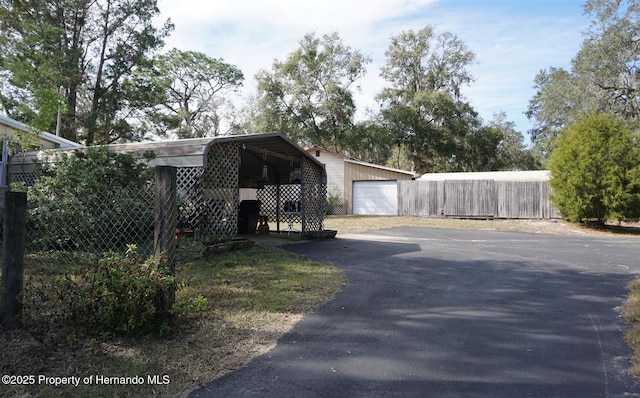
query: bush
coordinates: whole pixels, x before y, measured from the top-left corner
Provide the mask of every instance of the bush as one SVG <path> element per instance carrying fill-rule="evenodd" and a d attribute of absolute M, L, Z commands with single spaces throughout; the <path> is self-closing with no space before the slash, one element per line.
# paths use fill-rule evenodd
<path fill-rule="evenodd" d="M 565 129 L 555 142 L 555 149 L 550 158 L 548 166 L 551 174 L 552 200 L 566 219 L 572 222 L 584 222 L 595 221 L 602 224 L 610 219 L 637 219 L 640 215 L 640 153 L 638 149 L 638 140 L 624 124 L 612 115 L 596 113 L 583 116 Z"/>
<path fill-rule="evenodd" d="M 153 169 L 135 160 L 131 154 L 114 153 L 105 147 L 91 147 L 84 151 L 78 150 L 69 155 L 60 155 L 49 164 L 40 164 L 36 171 L 38 177 L 34 186 L 29 189 L 28 193 L 31 206 L 29 217 L 32 233 L 31 240 L 42 249 L 82 250 L 98 253 L 122 249 L 130 242 L 141 243 L 141 239 L 151 239 L 153 226 L 153 192 L 149 189 L 153 179 Z"/>
<path fill-rule="evenodd" d="M 343 205 L 344 201 L 341 193 L 337 192 L 329 192 L 327 196 L 326 203 L 326 215 L 336 215 L 343 214 Z"/>
<path fill-rule="evenodd" d="M 157 262 L 152 259 L 143 262 L 132 249 L 125 257 L 118 254 L 107 254 L 101 259 L 96 267 L 81 268 L 58 279 L 56 283 L 58 316 L 68 325 L 81 329 L 91 334 L 138 334 L 158 331 L 162 333 L 171 314 L 172 297 L 175 293 L 175 280 L 161 262 Z"/>

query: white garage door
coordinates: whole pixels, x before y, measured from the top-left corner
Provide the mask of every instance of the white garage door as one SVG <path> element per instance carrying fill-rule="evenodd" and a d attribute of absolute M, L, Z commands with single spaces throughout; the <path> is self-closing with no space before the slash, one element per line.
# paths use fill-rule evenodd
<path fill-rule="evenodd" d="M 397 215 L 397 181 L 355 181 L 353 184 L 353 214 L 362 215 Z"/>

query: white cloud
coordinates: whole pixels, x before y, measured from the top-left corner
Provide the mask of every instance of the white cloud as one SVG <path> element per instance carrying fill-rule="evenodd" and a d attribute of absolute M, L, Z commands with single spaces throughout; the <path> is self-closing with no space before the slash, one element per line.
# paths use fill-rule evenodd
<path fill-rule="evenodd" d="M 163 18 L 171 18 L 177 27 L 167 42 L 167 47 L 200 51 L 240 67 L 245 75 L 244 95 L 255 91 L 254 76 L 258 70 L 271 67 L 274 59 L 283 59 L 297 47 L 304 34 L 311 32 L 322 34 L 338 31 L 346 44 L 372 57 L 374 61 L 368 67 L 368 74 L 360 83 L 362 91 L 355 95 L 362 115 L 365 107 L 375 107 L 373 98 L 385 84 L 379 77 L 379 69 L 385 62 L 384 54 L 391 36 L 410 29 L 417 30 L 428 24 L 435 25 L 437 32 L 449 31 L 460 37 L 477 56 L 478 63 L 470 68 L 477 81 L 463 91 L 484 119 L 490 119 L 495 112 L 504 111 L 524 134 L 530 126 L 523 114 L 533 93 L 533 79 L 539 70 L 551 66 L 568 67 L 582 40 L 581 31 L 587 27 L 587 19 L 582 16 L 578 0 L 567 0 L 563 2 L 527 0 L 512 2 L 496 0 L 380 0 L 376 1 L 316 0 L 297 1 L 285 0 L 254 1 L 248 0 L 222 1 L 200 1 L 158 0 Z"/>

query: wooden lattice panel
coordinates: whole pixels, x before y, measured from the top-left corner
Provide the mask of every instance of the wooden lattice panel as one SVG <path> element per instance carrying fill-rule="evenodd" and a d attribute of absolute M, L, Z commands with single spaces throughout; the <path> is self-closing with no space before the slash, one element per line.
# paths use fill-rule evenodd
<path fill-rule="evenodd" d="M 285 230 L 289 223 L 296 224 L 302 224 L 303 204 L 300 184 L 287 184 L 279 186 L 279 193 L 277 185 L 267 185 L 263 188 L 257 191 L 257 199 L 261 201 L 261 205 L 260 214 L 268 216 L 271 221 L 281 223 L 280 230 Z"/>
<path fill-rule="evenodd" d="M 33 186 L 35 183 L 37 178 L 35 173 L 33 172 L 27 172 L 23 173 L 11 173 L 10 175 L 10 182 L 18 183 L 16 182 L 22 182 L 27 186 Z"/>
<path fill-rule="evenodd" d="M 202 224 L 201 230 L 205 237 L 213 239 L 228 239 L 237 234 L 239 191 L 239 169 L 240 163 L 239 144 L 235 142 L 227 142 L 223 143 L 217 143 L 208 148 L 206 166 L 203 171 L 202 182 L 203 195 Z"/>
<path fill-rule="evenodd" d="M 326 195 L 326 186 L 322 182 L 322 178 L 321 169 L 309 159 L 304 158 L 303 163 L 303 179 L 302 183 L 303 201 L 302 227 L 303 233 L 323 230 L 323 223 L 325 211 Z"/>
<path fill-rule="evenodd" d="M 256 197 L 261 203 L 260 211 L 260 215 L 265 215 L 269 217 L 269 220 L 276 222 L 278 214 L 279 214 L 278 209 L 279 203 L 277 199 L 277 185 L 265 185 L 264 187 L 256 191 Z"/>
<path fill-rule="evenodd" d="M 302 225 L 302 234 L 315 231 L 322 231 L 325 211 L 326 193 L 326 185 L 322 183 L 322 172 L 318 165 L 305 158 L 303 162 L 303 176 L 301 184 L 269 185 L 257 191 L 257 199 L 261 201 L 261 214 L 269 216 L 269 219 L 279 223 L 281 230 L 285 230 L 290 223 Z"/>
<path fill-rule="evenodd" d="M 177 197 L 179 209 L 179 213 L 178 226 L 192 228 L 197 231 L 200 227 L 202 216 L 202 210 L 204 201 L 202 185 L 202 177 L 204 169 L 201 167 L 182 167 L 177 169 Z"/>

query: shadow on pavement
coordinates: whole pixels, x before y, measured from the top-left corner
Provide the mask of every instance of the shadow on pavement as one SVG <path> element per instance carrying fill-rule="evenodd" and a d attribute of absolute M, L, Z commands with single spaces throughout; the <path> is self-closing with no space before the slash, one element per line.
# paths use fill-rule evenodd
<path fill-rule="evenodd" d="M 627 285 L 633 278 L 632 274 L 559 268 L 544 262 L 504 261 L 485 258 L 473 259 L 454 253 L 429 255 L 416 244 L 340 240 L 297 245 L 287 248 L 321 261 L 330 262 L 346 270 L 350 283 L 330 302 L 306 317 L 268 353 L 252 361 L 248 366 L 214 381 L 191 393 L 192 397 L 254 397 L 277 396 L 315 397 L 391 396 L 414 397 L 515 397 L 619 397 L 640 393 L 637 384 L 628 374 L 630 351 L 621 338 L 624 325 L 616 309 L 624 300 Z"/>

